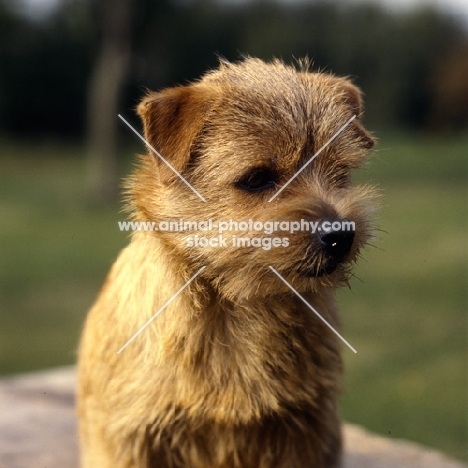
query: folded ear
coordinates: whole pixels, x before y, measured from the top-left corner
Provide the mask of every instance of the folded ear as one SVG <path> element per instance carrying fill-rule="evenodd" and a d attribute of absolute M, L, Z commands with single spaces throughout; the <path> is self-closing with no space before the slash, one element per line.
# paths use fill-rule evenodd
<path fill-rule="evenodd" d="M 355 86 L 346 80 L 341 81 L 341 89 L 343 94 L 342 94 L 344 102 L 348 105 L 356 116 L 359 117 L 361 113 L 362 102 L 361 97 L 361 93 L 359 89 Z"/>
<path fill-rule="evenodd" d="M 354 127 L 356 131 L 356 136 L 364 148 L 370 149 L 374 146 L 375 142 L 369 133 L 365 130 L 360 121 L 360 117 L 362 113 L 362 102 L 361 91 L 349 81 L 343 78 L 336 78 L 337 82 L 337 87 L 340 91 L 341 99 L 351 110 L 356 117 L 354 122 Z"/>
<path fill-rule="evenodd" d="M 197 136 L 201 132 L 208 105 L 208 100 L 206 94 L 195 86 L 182 86 L 168 89 L 161 92 L 150 93 L 138 104 L 137 111 L 143 121 L 145 138 L 152 148 L 148 148 L 155 158 L 159 169 L 160 181 L 164 182 L 176 175 L 170 167 L 153 152 L 152 147 L 178 172 L 182 172 L 189 162 L 192 146 Z"/>

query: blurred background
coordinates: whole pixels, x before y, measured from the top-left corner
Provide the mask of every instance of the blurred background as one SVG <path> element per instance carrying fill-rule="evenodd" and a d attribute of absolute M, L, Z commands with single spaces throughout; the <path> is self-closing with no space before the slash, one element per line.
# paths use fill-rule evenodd
<path fill-rule="evenodd" d="M 468 2 L 378 1 L 155 0 L 0 0 L 0 376 L 74 363 L 81 324 L 119 250 L 128 242 L 128 234 L 118 231 L 117 221 L 126 219 L 119 200 L 120 180 L 131 171 L 134 153 L 145 151 L 139 139 L 116 117 L 119 112 L 138 129 L 142 129 L 133 109 L 146 90 L 186 83 L 217 64 L 218 55 L 236 61 L 245 53 L 267 59 L 279 57 L 288 62 L 306 55 L 314 59 L 314 68 L 350 76 L 365 93 L 366 125 L 380 141 L 368 166 L 356 174 L 356 180 L 378 184 L 383 192 L 382 207 L 378 215 L 378 237 L 357 268 L 349 290 L 339 291 L 344 336 L 358 351 L 356 356 L 345 347 L 346 379 L 341 411 L 345 419 L 389 437 L 415 440 L 467 461 L 467 198 L 468 114 Z"/>

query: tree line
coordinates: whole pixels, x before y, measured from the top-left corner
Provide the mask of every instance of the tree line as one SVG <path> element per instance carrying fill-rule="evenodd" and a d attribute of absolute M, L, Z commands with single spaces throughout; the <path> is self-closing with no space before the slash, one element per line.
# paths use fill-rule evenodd
<path fill-rule="evenodd" d="M 134 107 L 146 88 L 155 89 L 195 79 L 207 69 L 216 66 L 219 55 L 233 61 L 246 54 L 268 59 L 279 57 L 288 62 L 306 55 L 313 59 L 314 68 L 352 77 L 366 94 L 366 118 L 370 125 L 400 127 L 431 131 L 463 130 L 468 126 L 468 43 L 466 29 L 457 19 L 429 8 L 406 13 L 392 14 L 377 6 L 369 4 L 349 5 L 327 2 L 303 2 L 286 4 L 263 0 L 238 3 L 223 3 L 213 0 L 63 0 L 53 14 L 40 20 L 31 19 L 14 11 L 6 0 L 0 0 L 0 133 L 42 135 L 83 138 L 89 126 L 88 111 L 92 103 L 89 98 L 98 67 L 107 67 L 107 74 L 103 72 L 101 89 L 112 87 L 112 73 L 118 84 L 118 108 L 127 113 Z M 103 61 L 103 56 L 114 48 L 121 65 Z"/>

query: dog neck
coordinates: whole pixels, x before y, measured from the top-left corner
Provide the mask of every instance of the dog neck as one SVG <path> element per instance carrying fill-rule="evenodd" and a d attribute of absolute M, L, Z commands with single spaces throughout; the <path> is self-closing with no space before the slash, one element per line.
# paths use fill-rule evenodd
<path fill-rule="evenodd" d="M 119 283 L 128 281 L 129 274 L 133 277 L 134 290 L 119 304 L 121 308 L 131 307 L 132 298 L 139 297 L 139 306 L 132 323 L 126 325 L 136 329 L 147 320 L 158 314 L 125 353 L 139 351 L 134 366 L 155 366 L 164 370 L 165 380 L 156 384 L 166 388 L 162 394 L 171 396 L 171 404 L 190 405 L 210 412 L 210 417 L 220 422 L 249 420 L 298 402 L 316 401 L 318 393 L 338 393 L 336 378 L 332 378 L 341 367 L 338 338 L 292 293 L 253 297 L 239 302 L 223 298 L 206 278 L 198 277 L 177 294 L 187 283 L 187 272 L 175 271 L 170 261 L 160 261 L 162 256 L 170 257 L 157 239 L 147 234 L 137 236 L 117 263 L 113 274 L 121 279 L 112 283 L 118 289 L 107 292 L 114 295 L 120 288 Z M 329 292 L 304 296 L 333 326 L 337 326 L 336 312 Z M 147 252 L 145 256 L 132 264 L 139 264 L 138 270 L 125 271 L 129 256 L 134 256 L 138 252 Z M 142 242 L 148 243 L 143 248 L 132 245 Z M 334 387 L 324 390 L 323 386 Z M 161 272 L 162 264 L 166 270 Z M 317 379 L 319 373 L 323 378 Z"/>

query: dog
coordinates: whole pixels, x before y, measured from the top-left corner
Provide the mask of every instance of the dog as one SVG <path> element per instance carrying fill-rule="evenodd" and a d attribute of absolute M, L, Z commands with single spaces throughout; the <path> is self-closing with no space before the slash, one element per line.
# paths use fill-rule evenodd
<path fill-rule="evenodd" d="M 353 185 L 349 172 L 364 165 L 375 142 L 361 123 L 362 103 L 360 90 L 347 79 L 312 70 L 306 59 L 291 67 L 278 60 L 267 63 L 250 57 L 236 63 L 221 61 L 219 67 L 191 84 L 148 93 L 138 106 L 148 150 L 125 186 L 132 220 L 167 226 L 198 223 L 197 236 L 192 229 L 165 229 L 137 230 L 116 261 L 86 321 L 79 349 L 78 415 L 83 468 L 335 468 L 340 465 L 341 437 L 337 401 L 341 388 L 342 362 L 339 323 L 334 297 L 335 288 L 347 284 L 353 263 L 372 237 L 373 187 Z M 223 226 L 223 232 L 206 238 L 208 224 Z M 310 222 L 317 229 L 297 229 Z M 353 231 L 340 227 L 353 222 Z"/>

